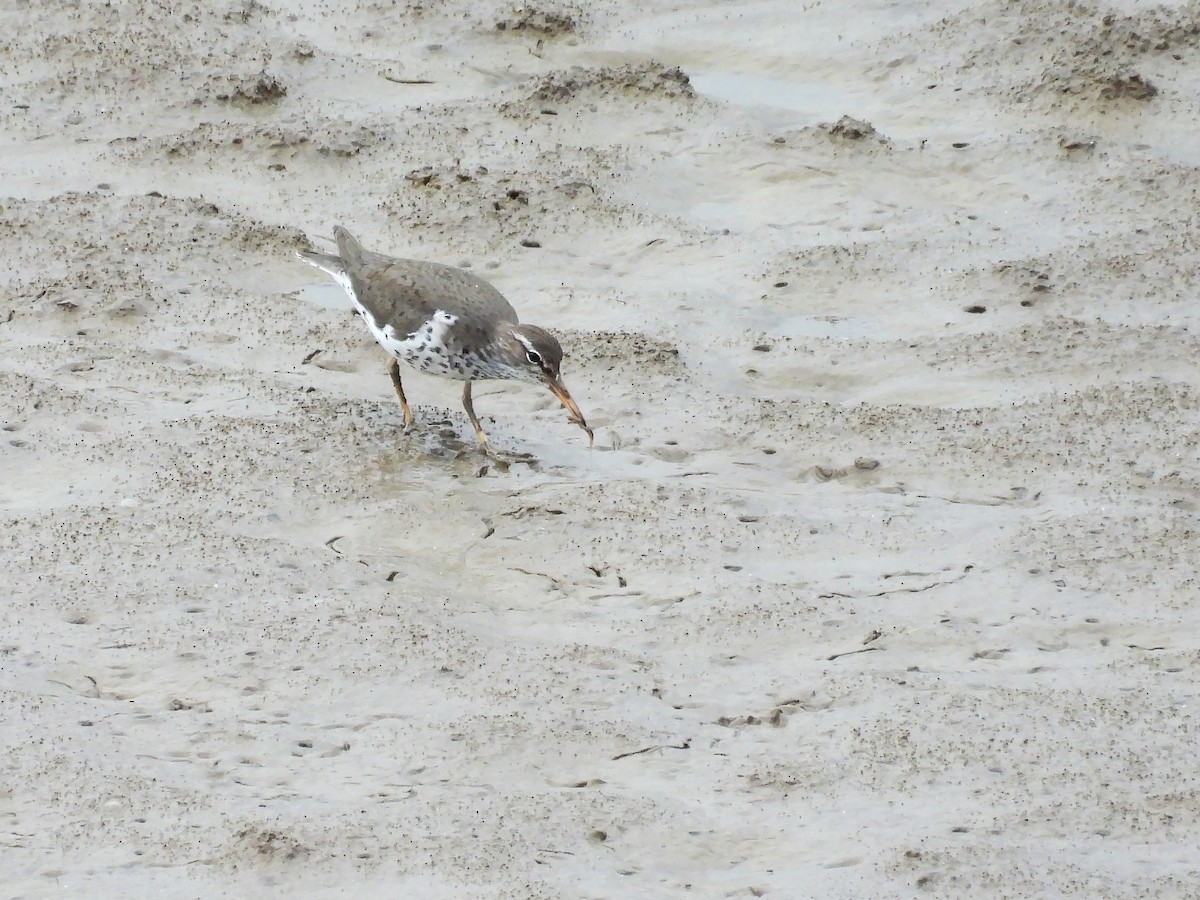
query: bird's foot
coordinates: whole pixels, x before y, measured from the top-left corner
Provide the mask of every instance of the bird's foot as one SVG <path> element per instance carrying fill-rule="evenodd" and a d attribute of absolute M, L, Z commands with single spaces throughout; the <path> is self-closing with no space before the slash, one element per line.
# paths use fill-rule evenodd
<path fill-rule="evenodd" d="M 509 451 L 502 454 L 494 450 L 486 438 L 480 435 L 478 442 L 478 451 L 484 455 L 501 471 L 506 471 L 512 464 L 520 462 L 530 463 L 536 459 L 533 454 L 519 451 Z"/>

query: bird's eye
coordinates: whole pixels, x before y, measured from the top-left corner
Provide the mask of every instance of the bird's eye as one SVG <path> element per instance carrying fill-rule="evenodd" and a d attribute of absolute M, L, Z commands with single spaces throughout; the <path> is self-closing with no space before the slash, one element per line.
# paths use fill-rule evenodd
<path fill-rule="evenodd" d="M 532 364 L 541 366 L 542 362 L 542 358 L 540 354 L 530 349 L 527 353 L 527 360 Z"/>

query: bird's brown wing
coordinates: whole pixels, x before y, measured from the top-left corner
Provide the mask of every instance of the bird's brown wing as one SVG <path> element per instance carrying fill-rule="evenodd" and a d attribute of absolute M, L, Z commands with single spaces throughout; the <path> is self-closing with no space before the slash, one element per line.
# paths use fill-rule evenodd
<path fill-rule="evenodd" d="M 340 254 L 359 301 L 381 326 L 391 324 L 399 336 L 414 332 L 427 322 L 440 310 L 484 327 L 498 321 L 519 322 L 516 311 L 496 288 L 469 272 L 453 267 L 431 262 L 396 258 L 364 250 L 348 232 L 339 228 L 336 232 Z"/>
<path fill-rule="evenodd" d="M 468 272 L 452 267 L 425 261 L 400 259 L 371 254 L 360 269 L 350 269 L 349 273 L 360 301 L 380 322 L 391 323 L 398 334 L 408 334 L 425 324 L 439 310 L 481 325 L 499 321 L 518 322 L 518 314 L 496 288 Z"/>

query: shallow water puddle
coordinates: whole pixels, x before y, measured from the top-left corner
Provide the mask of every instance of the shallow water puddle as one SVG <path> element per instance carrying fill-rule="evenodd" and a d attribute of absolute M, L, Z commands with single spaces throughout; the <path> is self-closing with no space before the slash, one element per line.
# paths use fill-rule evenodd
<path fill-rule="evenodd" d="M 296 298 L 323 308 L 340 310 L 353 308 L 352 302 L 339 284 L 331 283 L 318 283 L 301 288 L 293 293 Z"/>

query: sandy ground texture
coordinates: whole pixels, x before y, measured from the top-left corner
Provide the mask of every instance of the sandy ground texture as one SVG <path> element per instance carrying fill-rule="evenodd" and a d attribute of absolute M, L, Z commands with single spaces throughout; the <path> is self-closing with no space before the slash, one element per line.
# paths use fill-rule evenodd
<path fill-rule="evenodd" d="M 9 0 L 0 7 L 0 410 L 0 578 L 0 892 L 5 896 L 556 898 L 1199 896 L 1200 564 L 1200 3 L 920 2 L 433 0 L 321 3 L 296 0 Z M 382 354 L 335 285 L 293 255 L 325 240 L 338 223 L 376 250 L 472 267 L 565 343 L 565 379 L 598 434 L 594 450 L 546 390 L 481 384 L 475 400 L 496 447 L 534 460 L 484 472 L 453 381 L 405 379 L 423 427 L 404 437 Z"/>

